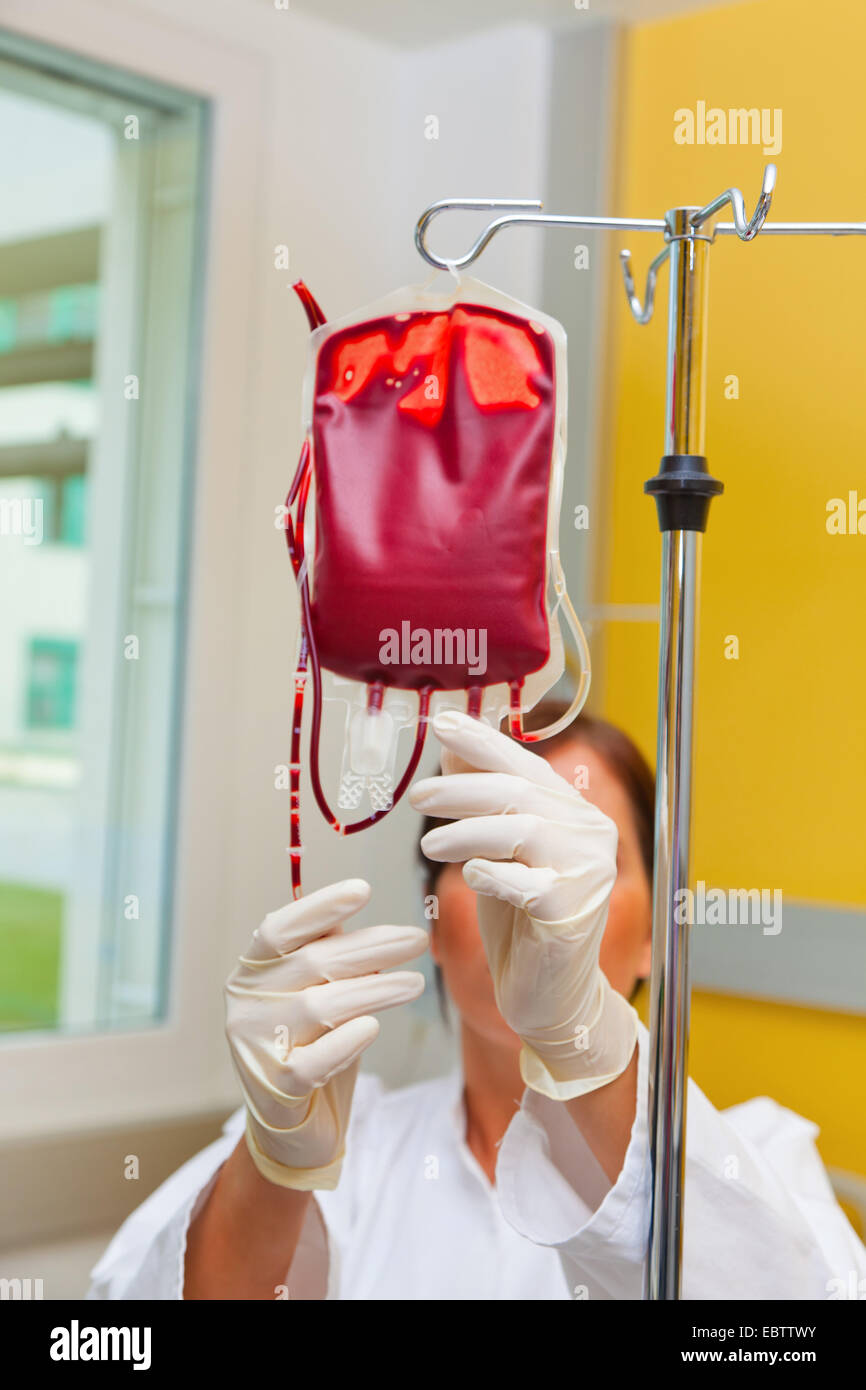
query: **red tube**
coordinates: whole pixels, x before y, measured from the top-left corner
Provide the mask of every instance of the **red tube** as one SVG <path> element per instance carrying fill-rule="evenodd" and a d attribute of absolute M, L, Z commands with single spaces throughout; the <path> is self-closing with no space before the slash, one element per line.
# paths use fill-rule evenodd
<path fill-rule="evenodd" d="M 300 826 L 300 748 L 304 695 L 305 691 L 307 659 L 306 640 L 302 632 L 300 649 L 295 676 L 295 687 L 292 722 L 290 777 L 290 858 L 293 897 L 297 899 L 302 896 L 301 879 L 301 856 L 303 851 Z"/>
<path fill-rule="evenodd" d="M 320 307 L 311 292 L 302 280 L 298 280 L 292 287 L 302 302 L 312 331 L 327 321 Z"/>
<path fill-rule="evenodd" d="M 301 896 L 301 860 L 302 850 L 300 826 L 300 752 L 302 721 L 307 669 L 308 647 L 305 627 L 302 622 L 301 627 L 298 659 L 295 674 L 290 763 L 290 855 L 292 889 L 295 900 Z M 305 441 L 300 457 L 298 467 L 286 500 L 286 522 L 285 526 L 287 546 L 294 573 L 298 577 L 304 557 L 303 534 L 305 513 L 311 478 L 309 444 Z M 298 497 L 297 528 L 293 526 L 290 508 Z M 305 574 L 300 584 L 307 583 Z"/>

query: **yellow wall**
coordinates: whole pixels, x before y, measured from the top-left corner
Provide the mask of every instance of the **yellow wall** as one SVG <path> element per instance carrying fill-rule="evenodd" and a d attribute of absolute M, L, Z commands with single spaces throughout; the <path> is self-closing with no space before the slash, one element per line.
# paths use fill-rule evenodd
<path fill-rule="evenodd" d="M 726 236 L 711 251 L 706 447 L 711 469 L 725 481 L 725 496 L 714 503 L 703 551 L 693 877 L 728 886 L 779 888 L 792 900 L 866 905 L 866 535 L 828 536 L 825 504 L 855 489 L 866 500 L 866 239 L 765 239 L 746 245 Z M 671 205 L 705 202 L 733 183 L 741 187 L 752 212 L 766 162 L 773 158 L 780 175 L 771 220 L 866 220 L 866 112 L 862 68 L 866 36 L 866 9 L 861 0 L 759 0 L 628 30 L 623 39 L 617 214 L 658 217 Z M 866 1173 L 866 1023 L 862 1018 L 698 993 L 693 1007 L 692 1074 L 718 1105 L 766 1093 L 820 1123 L 825 1161 Z M 663 269 L 655 320 L 643 329 L 631 321 L 621 283 L 611 284 L 608 402 L 610 451 L 604 459 L 607 553 L 599 556 L 597 597 L 609 602 L 650 604 L 658 600 L 659 540 L 652 502 L 641 493 L 662 452 L 667 271 Z M 622 624 L 609 627 L 600 656 L 596 706 L 634 733 L 654 761 L 657 627 Z M 754 146 L 677 145 L 673 138 L 675 109 L 694 108 L 700 99 L 709 106 L 782 108 L 783 147 L 775 157 Z M 659 239 L 637 233 L 630 241 L 640 286 Z M 726 375 L 739 377 L 739 400 L 724 399 Z M 739 637 L 739 661 L 724 658 L 724 638 Z"/>

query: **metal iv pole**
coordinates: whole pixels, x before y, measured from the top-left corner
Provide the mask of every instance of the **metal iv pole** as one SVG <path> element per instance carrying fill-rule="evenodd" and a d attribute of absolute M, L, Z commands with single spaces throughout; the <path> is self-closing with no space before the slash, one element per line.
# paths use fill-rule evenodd
<path fill-rule="evenodd" d="M 705 385 L 709 252 L 716 235 L 735 235 L 747 243 L 758 235 L 866 235 L 866 223 L 766 223 L 777 171 L 772 163 L 765 168 L 761 195 L 751 219 L 747 218 L 742 193 L 733 187 L 702 208 L 680 207 L 668 211 L 662 220 L 544 215 L 540 201 L 451 199 L 434 203 L 424 211 L 415 229 L 416 248 L 425 260 L 435 268 L 457 270 L 472 264 L 499 230 L 513 224 L 662 232 L 666 245 L 649 266 L 643 304 L 636 295 L 628 250 L 620 252 L 625 288 L 634 319 L 645 325 L 652 316 L 658 270 L 667 259 L 670 263 L 664 455 L 658 472 L 643 489 L 655 498 L 662 541 L 658 706 L 648 1120 L 652 1189 L 645 1295 L 650 1300 L 676 1300 L 681 1296 L 683 1219 L 690 994 L 688 922 L 677 922 L 678 893 L 689 887 L 696 631 L 699 602 L 701 541 L 712 497 L 722 492 L 723 484 L 710 475 L 705 454 Z M 442 259 L 427 248 L 426 233 L 432 219 L 446 210 L 513 209 L 489 222 L 464 257 Z M 735 221 L 721 224 L 716 217 L 729 204 Z"/>

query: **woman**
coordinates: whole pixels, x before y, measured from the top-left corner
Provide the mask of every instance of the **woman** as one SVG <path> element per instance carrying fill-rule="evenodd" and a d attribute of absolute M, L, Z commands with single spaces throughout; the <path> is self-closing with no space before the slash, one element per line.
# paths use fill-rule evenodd
<path fill-rule="evenodd" d="M 439 903 L 430 946 L 460 1021 L 461 1067 L 458 1075 L 387 1093 L 374 1076 L 357 1076 L 359 1057 L 379 1031 L 373 1012 L 417 997 L 424 978 L 401 967 L 423 950 L 427 937 L 416 928 L 370 927 L 343 934 L 343 922 L 370 897 L 360 879 L 331 886 L 266 918 L 227 984 L 227 1034 L 245 1100 L 218 1140 L 178 1171 L 129 1218 L 94 1271 L 91 1298 L 639 1299 L 648 1226 L 647 1036 L 628 1000 L 650 967 L 652 783 L 648 768 L 623 734 L 587 717 L 534 753 L 467 716 L 447 714 L 431 724 L 444 749 L 442 776 L 415 783 L 411 803 L 437 822 L 421 842 L 427 858 L 443 866 L 430 884 Z M 764 1098 L 720 1114 L 690 1082 L 688 1104 L 684 1297 L 826 1298 L 837 1280 L 866 1275 L 866 1253 L 836 1203 L 814 1145 L 815 1127 Z"/>

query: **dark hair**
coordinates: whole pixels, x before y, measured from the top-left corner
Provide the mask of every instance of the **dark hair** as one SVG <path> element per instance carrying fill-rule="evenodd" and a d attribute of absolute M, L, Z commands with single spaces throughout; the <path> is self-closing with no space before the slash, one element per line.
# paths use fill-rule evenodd
<path fill-rule="evenodd" d="M 601 759 L 626 793 L 634 820 L 642 860 L 648 881 L 652 886 L 653 874 L 655 796 L 655 778 L 640 749 L 623 730 L 601 718 L 582 712 L 569 726 L 549 739 L 524 745 L 534 753 L 544 756 L 572 743 L 583 742 Z M 433 896 L 440 874 L 448 865 L 426 859 L 419 842 L 428 831 L 450 822 L 425 816 L 420 832 L 416 855 L 422 869 L 425 895 Z M 545 727 L 560 718 L 568 708 L 565 700 L 542 700 L 523 721 L 526 731 Z M 445 992 L 441 971 L 436 966 L 435 977 L 440 1006 L 445 1016 Z"/>

